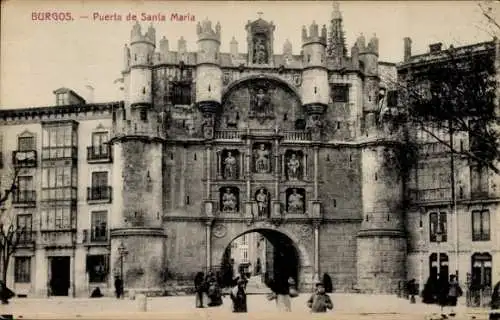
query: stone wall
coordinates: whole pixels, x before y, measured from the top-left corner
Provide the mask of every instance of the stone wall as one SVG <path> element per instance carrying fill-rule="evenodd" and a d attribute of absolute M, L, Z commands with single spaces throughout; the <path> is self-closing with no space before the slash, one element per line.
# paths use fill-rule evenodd
<path fill-rule="evenodd" d="M 356 237 L 360 224 L 358 223 L 326 223 L 320 226 L 320 277 L 324 273 L 328 273 L 332 279 L 334 290 L 337 292 L 347 292 L 352 291 L 356 283 L 356 265 L 357 257 L 356 259 L 357 250 Z"/>

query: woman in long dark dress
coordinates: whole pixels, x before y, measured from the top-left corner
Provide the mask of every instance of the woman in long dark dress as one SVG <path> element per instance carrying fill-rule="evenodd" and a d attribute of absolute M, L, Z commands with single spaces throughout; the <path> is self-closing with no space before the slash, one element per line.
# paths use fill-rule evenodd
<path fill-rule="evenodd" d="M 237 283 L 237 285 L 231 290 L 230 297 L 233 303 L 233 312 L 236 313 L 246 313 L 247 311 L 247 298 L 245 289 L 246 283 L 244 279 L 240 278 L 238 278 Z"/>
<path fill-rule="evenodd" d="M 195 277 L 194 281 L 196 297 L 196 308 L 204 308 L 203 301 L 203 296 L 205 289 L 204 273 L 202 272 L 198 272 Z"/>

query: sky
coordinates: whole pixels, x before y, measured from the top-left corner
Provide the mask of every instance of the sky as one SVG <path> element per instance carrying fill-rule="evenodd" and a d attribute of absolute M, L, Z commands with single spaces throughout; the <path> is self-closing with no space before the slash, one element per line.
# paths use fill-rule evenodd
<path fill-rule="evenodd" d="M 14 108 L 55 105 L 53 90 L 62 87 L 67 87 L 88 98 L 86 86 L 94 87 L 93 102 L 107 102 L 121 99 L 117 85 L 113 82 L 119 78 L 123 63 L 123 45 L 128 43 L 133 22 L 126 19 L 128 13 L 166 16 L 166 20 L 153 23 L 156 30 L 157 41 L 166 35 L 171 50 L 177 50 L 177 40 L 182 36 L 186 39 L 189 52 L 196 50 L 196 24 L 206 18 L 221 24 L 221 52 L 229 52 L 229 43 L 233 35 L 239 43 L 239 52 L 246 52 L 246 23 L 259 17 L 259 11 L 263 19 L 273 21 L 276 26 L 274 52 L 281 53 L 285 39 L 291 40 L 294 54 L 299 54 L 301 47 L 301 30 L 303 25 L 309 25 L 314 21 L 320 25 L 329 24 L 333 5 L 332 1 L 205 1 L 152 1 L 126 0 L 120 1 L 54 0 L 50 1 L 32 0 L 3 0 L 1 6 L 0 108 Z M 429 44 L 440 42 L 446 47 L 450 45 L 458 46 L 491 40 L 491 33 L 487 32 L 487 26 L 476 1 L 431 1 L 340 1 L 344 30 L 349 51 L 358 36 L 363 33 L 368 39 L 375 34 L 379 39 L 379 60 L 390 62 L 401 62 L 403 54 L 403 37 L 412 37 L 412 54 L 427 53 Z M 72 21 L 33 20 L 33 13 L 55 13 L 60 16 L 71 15 Z M 171 13 L 188 14 L 196 21 L 170 21 Z M 121 21 L 113 20 L 103 21 L 93 19 L 95 15 L 121 15 Z M 141 23 L 144 32 L 150 23 L 145 21 Z"/>

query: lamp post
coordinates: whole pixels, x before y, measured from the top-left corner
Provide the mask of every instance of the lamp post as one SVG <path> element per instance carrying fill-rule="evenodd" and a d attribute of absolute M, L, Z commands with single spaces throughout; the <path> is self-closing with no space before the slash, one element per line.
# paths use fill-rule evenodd
<path fill-rule="evenodd" d="M 419 244 L 419 291 L 421 291 L 423 287 L 423 267 L 424 251 L 424 247 L 425 243 L 424 238 L 424 230 L 422 224 L 419 228 L 419 237 L 420 235 Z"/>
<path fill-rule="evenodd" d="M 441 265 L 440 256 L 440 244 L 442 240 L 442 236 L 443 236 L 440 224 L 440 217 L 438 214 L 438 227 L 436 233 L 437 252 L 437 279 L 440 280 L 441 272 L 440 263 Z"/>
<path fill-rule="evenodd" d="M 123 274 L 124 258 L 127 254 L 128 256 L 128 251 L 124 245 L 123 240 L 118 248 L 118 252 L 120 257 L 120 278 L 122 282 L 122 286 L 124 287 L 124 279 Z"/>

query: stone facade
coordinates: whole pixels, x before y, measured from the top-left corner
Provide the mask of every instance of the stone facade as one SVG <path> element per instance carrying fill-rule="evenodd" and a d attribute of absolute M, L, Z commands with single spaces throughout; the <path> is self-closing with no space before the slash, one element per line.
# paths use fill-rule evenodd
<path fill-rule="evenodd" d="M 378 61 L 378 39 L 359 37 L 347 56 L 339 8 L 335 5 L 329 29 L 314 23 L 302 29 L 302 50 L 300 55 L 293 55 L 289 41 L 285 43 L 282 54 L 273 53 L 275 24 L 259 19 L 246 24 L 249 53 L 239 53 L 236 39 L 231 40 L 231 53 L 220 52 L 221 26 L 206 20 L 197 24 L 198 52 L 187 52 L 184 39 L 180 38 L 178 51 L 171 51 L 165 36 L 157 44 L 155 29 L 151 26 L 144 34 L 139 23 L 132 27 L 130 43 L 125 46 L 123 68 L 124 98 L 122 102 L 106 104 L 84 104 L 25 110 L 3 110 L 0 115 L 4 140 L 3 152 L 20 149 L 13 141 L 21 136 L 25 126 L 29 135 L 43 136 L 47 122 L 56 123 L 69 119 L 79 124 L 74 161 L 78 170 L 75 205 L 77 215 L 69 217 L 74 228 L 50 230 L 59 244 L 43 241 L 46 231 L 35 226 L 49 214 L 39 210 L 40 203 L 51 202 L 41 196 L 30 208 L 15 206 L 14 214 L 32 214 L 35 235 L 31 246 L 24 246 L 14 254 L 20 260 L 31 256 L 31 283 L 9 279 L 15 289 L 30 295 L 46 296 L 49 292 L 53 256 L 69 256 L 71 272 L 68 276 L 69 295 L 86 296 L 93 287 L 98 285 L 108 292 L 113 290 L 113 275 L 124 275 L 126 289 L 159 293 L 171 285 L 191 284 L 197 271 L 216 270 L 223 262 L 224 253 L 233 240 L 245 233 L 259 232 L 271 242 L 287 242 L 296 256 L 298 282 L 301 289 L 310 290 L 314 280 L 328 272 L 337 291 L 396 292 L 400 281 L 416 276 L 419 260 L 416 242 L 426 224 L 405 206 L 405 188 L 412 185 L 400 171 L 402 165 L 398 162 L 402 132 L 389 127 L 381 116 L 385 110 L 395 111 L 397 105 L 387 97 L 398 77 L 396 65 Z M 94 201 L 91 186 L 85 202 L 85 185 L 93 186 L 92 173 L 108 172 L 109 195 L 98 192 L 98 201 Z M 90 280 L 89 256 L 102 256 L 107 277 Z M 93 212 L 107 212 L 105 240 L 96 242 Z M 97 146 L 92 137 L 100 131 L 107 132 L 110 153 L 99 153 L 97 159 L 91 151 Z M 39 195 L 48 192 L 41 169 L 34 166 L 23 170 L 35 177 L 34 188 Z M 470 233 L 471 221 L 461 216 L 457 235 Z M 464 239 L 460 250 L 490 250 Z M 34 149 L 41 153 L 53 150 L 39 137 Z M 419 244 L 432 253 L 433 243 Z M 16 163 L 5 161 L 5 170 Z M 444 246 L 441 250 L 454 250 Z"/>

